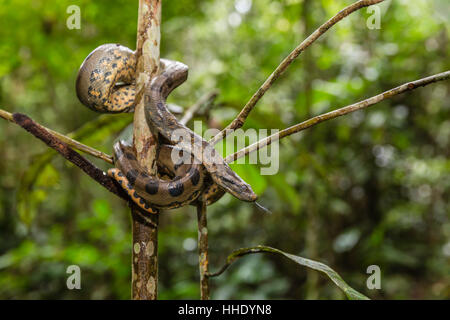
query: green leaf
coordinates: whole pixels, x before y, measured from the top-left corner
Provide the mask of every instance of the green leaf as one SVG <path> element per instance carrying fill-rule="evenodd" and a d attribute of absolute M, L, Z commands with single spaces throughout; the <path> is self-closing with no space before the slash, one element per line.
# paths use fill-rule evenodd
<path fill-rule="evenodd" d="M 260 245 L 253 247 L 243 248 L 233 251 L 227 258 L 227 263 L 220 271 L 215 274 L 210 274 L 210 277 L 219 275 L 233 262 L 243 256 L 249 254 L 269 252 L 270 253 L 275 253 L 284 256 L 300 265 L 319 271 L 325 274 L 344 292 L 348 299 L 353 300 L 369 300 L 369 298 L 354 289 L 347 284 L 338 273 L 328 266 L 323 263 L 287 253 L 275 248 Z"/>

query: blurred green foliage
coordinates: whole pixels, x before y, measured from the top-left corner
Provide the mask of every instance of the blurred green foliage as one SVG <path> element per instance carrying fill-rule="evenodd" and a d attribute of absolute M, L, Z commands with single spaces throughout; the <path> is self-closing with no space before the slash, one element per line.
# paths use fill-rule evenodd
<path fill-rule="evenodd" d="M 396 299 L 415 298 L 450 299 L 450 159 L 450 123 L 449 82 L 441 82 L 383 102 L 370 109 L 327 122 L 281 142 L 279 174 L 272 176 L 261 176 L 257 165 L 237 165 L 233 166 L 259 193 L 261 202 L 274 213 L 266 216 L 249 204 L 239 202 L 228 195 L 209 208 L 210 270 L 215 271 L 233 249 L 262 244 L 326 263 L 339 273 L 350 286 L 372 298 Z M 131 239 L 129 211 L 126 205 L 17 126 L 0 120 L 0 298 L 73 299 L 130 298 Z M 450 69 L 449 32 L 450 4 L 444 0 L 399 1 L 381 3 L 381 29 L 370 30 L 365 23 L 370 14 L 364 9 L 346 18 L 300 56 L 259 103 L 244 128 L 285 128 L 311 116 L 355 102 L 406 82 Z M 135 48 L 138 1 L 113 0 L 89 1 L 0 0 L 0 109 L 25 113 L 44 125 L 63 133 L 79 130 L 76 138 L 110 154 L 113 139 L 130 121 L 130 115 L 99 116 L 81 105 L 76 98 L 74 86 L 77 69 L 87 54 L 100 44 L 114 42 Z M 164 1 L 161 56 L 182 61 L 190 66 L 190 79 L 171 95 L 170 101 L 186 107 L 214 87 L 221 90 L 218 106 L 211 111 L 205 126 L 221 128 L 228 123 L 285 56 L 316 27 L 352 1 L 310 0 L 180 0 Z M 241 259 L 224 274 L 212 281 L 212 297 L 220 299 L 311 298 L 344 298 L 343 293 L 325 277 L 272 255 L 253 255 Z M 199 298 L 196 216 L 193 208 L 189 207 L 162 214 L 159 238 L 160 280 L 159 294 L 162 299 Z M 80 265 L 82 272 L 82 290 L 66 289 L 66 268 L 72 264 Z M 66 26 L 67 6 L 77 4 L 81 10 L 81 30 L 69 30 Z M 373 264 L 380 265 L 382 290 L 368 290 L 366 268 Z M 91 160 L 106 170 L 107 165 L 96 159 Z"/>

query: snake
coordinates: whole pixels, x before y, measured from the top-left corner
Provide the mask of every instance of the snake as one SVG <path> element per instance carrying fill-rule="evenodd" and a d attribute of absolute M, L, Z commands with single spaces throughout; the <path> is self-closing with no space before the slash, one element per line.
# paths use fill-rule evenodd
<path fill-rule="evenodd" d="M 204 168 L 199 164 L 186 164 L 181 161 L 177 162 L 173 162 L 171 156 L 171 152 L 183 152 L 182 150 L 170 145 L 161 145 L 157 160 L 159 172 L 164 172 L 165 179 L 149 175 L 146 172 L 139 164 L 133 151 L 132 146 L 126 145 L 124 141 L 118 141 L 114 146 L 114 156 L 117 167 L 109 170 L 109 175 L 115 179 L 127 192 L 132 200 L 148 213 L 155 208 L 171 209 L 180 207 L 195 200 L 199 196 L 202 191 L 205 180 L 204 175 L 205 175 Z"/>
<path fill-rule="evenodd" d="M 218 200 L 226 191 L 242 201 L 255 202 L 257 197 L 250 186 L 230 168 L 225 161 L 208 142 L 181 123 L 177 119 L 168 109 L 166 101 L 169 94 L 188 79 L 188 67 L 181 62 L 165 59 L 160 59 L 161 71 L 144 89 L 144 107 L 146 120 L 152 133 L 168 143 L 158 145 L 157 156 L 158 168 L 162 168 L 166 176 L 150 175 L 139 165 L 133 148 L 122 141 L 114 143 L 114 168 L 108 169 L 108 175 L 120 184 L 134 202 L 147 213 L 158 213 L 157 209 L 168 209 L 182 206 L 200 199 L 208 205 Z M 119 44 L 104 44 L 92 51 L 83 62 L 78 72 L 76 83 L 76 94 L 82 104 L 95 111 L 105 113 L 134 112 L 137 92 L 135 80 L 136 70 L 136 55 L 134 51 Z M 183 164 L 173 160 L 175 154 L 177 159 L 183 159 Z"/>

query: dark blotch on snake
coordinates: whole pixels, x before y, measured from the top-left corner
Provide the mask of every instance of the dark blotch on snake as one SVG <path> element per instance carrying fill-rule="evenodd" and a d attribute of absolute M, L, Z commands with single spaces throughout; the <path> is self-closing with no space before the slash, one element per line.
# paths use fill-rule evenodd
<path fill-rule="evenodd" d="M 104 57 L 100 59 L 99 62 L 101 64 L 105 62 L 110 62 L 111 60 L 111 59 L 107 57 Z"/>
<path fill-rule="evenodd" d="M 126 174 L 126 176 L 129 182 L 129 184 L 133 186 L 135 183 L 136 179 L 138 175 L 138 171 L 134 169 L 129 171 Z"/>
<path fill-rule="evenodd" d="M 154 181 L 152 180 L 145 184 L 145 189 L 148 194 L 153 195 L 157 193 L 159 188 L 159 185 L 157 181 Z"/>
<path fill-rule="evenodd" d="M 177 180 L 178 181 L 171 182 L 168 187 L 169 194 L 173 197 L 175 197 L 179 196 L 183 193 L 184 189 L 184 187 L 182 183 L 181 183 Z"/>
<path fill-rule="evenodd" d="M 193 186 L 196 186 L 199 182 L 200 178 L 200 174 L 198 170 L 195 168 L 191 168 L 192 174 L 190 177 L 190 179 L 192 183 Z"/>

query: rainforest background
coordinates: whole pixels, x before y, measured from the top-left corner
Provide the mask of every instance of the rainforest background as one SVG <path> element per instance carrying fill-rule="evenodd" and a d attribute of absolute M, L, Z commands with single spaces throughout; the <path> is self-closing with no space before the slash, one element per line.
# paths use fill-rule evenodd
<path fill-rule="evenodd" d="M 327 263 L 353 287 L 373 299 L 450 299 L 450 95 L 450 83 L 446 80 L 385 101 L 368 109 L 329 121 L 280 142 L 280 172 L 271 176 L 261 176 L 258 165 L 236 165 L 232 167 L 259 193 L 261 202 L 274 213 L 268 215 L 227 195 L 208 208 L 210 270 L 218 270 L 231 250 L 261 244 Z M 0 299 L 129 299 L 131 272 L 131 234 L 129 209 L 124 201 L 117 198 L 19 127 L 2 120 L 0 128 Z M 295 61 L 258 104 L 243 128 L 284 128 L 316 115 L 359 101 L 404 83 L 450 69 L 449 48 L 450 3 L 444 0 L 399 0 L 380 3 L 380 29 L 369 28 L 367 22 L 373 13 L 363 9 L 341 21 Z M 119 43 L 135 49 L 138 1 L 112 0 L 86 1 L 0 0 L 0 109 L 25 113 L 40 123 L 62 133 L 73 132 L 78 140 L 110 154 L 114 138 L 133 120 L 131 115 L 99 115 L 81 105 L 75 94 L 75 80 L 79 66 L 91 50 L 104 43 Z M 202 119 L 205 127 L 223 128 L 238 112 L 284 57 L 317 27 L 352 1 L 310 0 L 178 0 L 163 2 L 161 57 L 182 61 L 190 67 L 189 80 L 172 94 L 169 101 L 187 108 L 208 91 L 220 89 L 220 96 Z M 344 295 L 328 278 L 279 256 L 261 254 L 244 257 L 221 276 L 211 280 L 213 299 L 345 299 Z M 193 206 L 162 213 L 159 235 L 159 299 L 199 298 L 196 214 Z M 77 264 L 82 269 L 81 290 L 68 290 L 66 267 Z M 366 268 L 377 264 L 381 269 L 381 290 L 368 290 Z M 66 25 L 69 5 L 78 5 L 81 11 L 81 29 L 69 30 Z M 109 165 L 97 159 L 89 158 L 106 171 Z"/>

